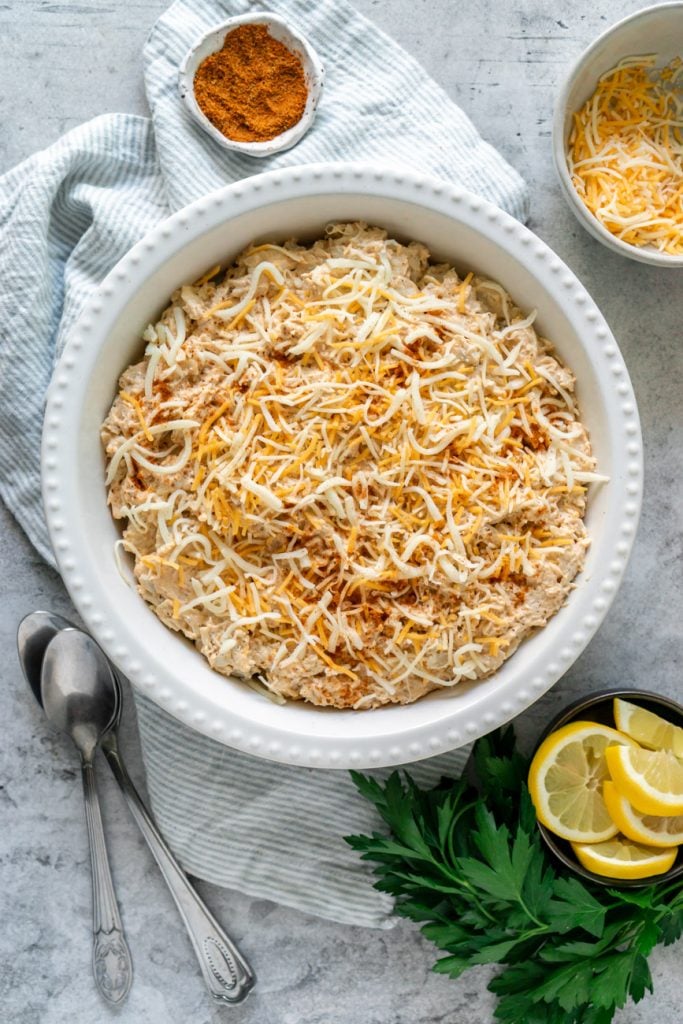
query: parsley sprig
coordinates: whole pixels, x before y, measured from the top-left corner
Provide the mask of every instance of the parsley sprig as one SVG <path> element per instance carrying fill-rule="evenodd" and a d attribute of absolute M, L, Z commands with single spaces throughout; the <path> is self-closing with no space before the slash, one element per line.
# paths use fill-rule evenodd
<path fill-rule="evenodd" d="M 465 780 L 444 779 L 432 790 L 421 790 L 408 774 L 393 773 L 384 784 L 355 771 L 352 775 L 359 792 L 376 806 L 390 833 L 350 836 L 345 840 L 367 860 L 375 862 L 376 888 L 395 897 L 395 913 L 422 924 L 423 934 L 447 954 L 436 962 L 434 970 L 456 979 L 471 966 L 496 963 L 504 966 L 488 986 L 498 997 L 495 1018 L 504 1024 L 608 1024 L 629 997 L 638 1002 L 653 987 L 647 957 L 657 943 L 670 944 L 683 934 L 683 880 L 632 889 L 604 888 L 558 872 L 539 836 L 526 783 L 529 762 L 516 750 L 513 730 L 508 728 L 477 741 L 473 755 L 477 786 Z"/>

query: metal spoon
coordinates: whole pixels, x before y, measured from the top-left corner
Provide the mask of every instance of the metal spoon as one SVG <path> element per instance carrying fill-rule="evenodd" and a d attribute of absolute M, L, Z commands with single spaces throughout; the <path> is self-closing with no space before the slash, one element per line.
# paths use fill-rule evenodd
<path fill-rule="evenodd" d="M 80 753 L 87 825 L 91 858 L 93 895 L 93 970 L 99 991 L 110 1004 L 119 1005 L 126 999 L 132 982 L 132 964 L 117 905 L 109 864 L 95 779 L 93 760 L 97 747 L 120 711 L 116 693 L 112 690 L 104 695 L 91 668 L 90 638 L 76 629 L 65 629 L 55 635 L 48 644 L 43 658 L 41 674 L 41 693 L 43 708 L 51 723 L 71 738 Z"/>
<path fill-rule="evenodd" d="M 53 637 L 62 629 L 77 628 L 74 623 L 56 613 L 40 610 L 26 615 L 19 624 L 17 631 L 17 644 L 19 660 L 26 680 L 37 702 L 42 709 L 41 682 L 42 664 L 46 648 Z"/>
<path fill-rule="evenodd" d="M 207 985 L 214 999 L 226 1003 L 236 1003 L 244 999 L 254 984 L 255 978 L 249 966 L 200 899 L 160 835 L 127 772 L 118 752 L 117 737 L 122 701 L 120 684 L 102 651 L 92 642 L 97 664 L 96 673 L 103 690 L 113 688 L 118 694 L 118 711 L 109 731 L 102 741 L 104 753 L 128 803 L 129 808 L 161 870 L 186 926 Z M 27 616 L 19 626 L 18 635 L 19 655 L 26 678 L 37 699 L 41 703 L 40 688 L 36 684 L 45 647 L 58 630 L 75 627 L 66 620 L 50 612 L 37 611 Z"/>

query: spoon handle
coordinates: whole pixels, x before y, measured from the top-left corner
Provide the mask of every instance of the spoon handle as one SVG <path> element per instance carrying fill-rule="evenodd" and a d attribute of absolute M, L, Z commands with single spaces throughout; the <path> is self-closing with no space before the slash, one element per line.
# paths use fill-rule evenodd
<path fill-rule="evenodd" d="M 105 738 L 102 747 L 112 771 L 126 799 L 130 810 L 142 833 L 161 871 L 187 929 L 206 984 L 212 996 L 217 1002 L 233 1004 L 243 1000 L 255 983 L 255 977 L 250 967 L 235 945 L 213 917 L 192 886 L 157 829 L 126 770 L 119 756 L 115 736 L 111 734 Z"/>
<path fill-rule="evenodd" d="M 82 773 L 87 827 L 91 859 L 93 900 L 93 968 L 96 984 L 101 994 L 110 1004 L 119 1005 L 124 1001 L 129 992 L 132 980 L 132 960 L 124 935 L 113 886 L 105 840 L 93 764 L 85 759 L 82 763 Z"/>

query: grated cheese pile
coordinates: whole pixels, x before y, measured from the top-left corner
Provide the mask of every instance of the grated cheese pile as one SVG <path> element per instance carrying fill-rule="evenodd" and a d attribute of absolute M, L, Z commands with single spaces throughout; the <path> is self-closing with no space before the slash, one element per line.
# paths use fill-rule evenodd
<path fill-rule="evenodd" d="M 139 591 L 167 625 L 191 638 L 217 671 L 257 680 L 275 696 L 356 709 L 413 700 L 432 689 L 478 679 L 495 670 L 527 634 L 558 610 L 583 562 L 587 541 L 582 520 L 588 483 L 599 479 L 573 396 L 573 378 L 500 285 L 469 273 L 462 279 L 451 266 L 432 264 L 423 244 L 400 245 L 379 228 L 337 223 L 315 244 L 254 245 L 223 274 L 216 266 L 199 281 L 176 292 L 159 322 L 147 328 L 144 360 L 126 370 L 102 432 L 108 462 L 107 483 L 113 515 L 126 521 L 122 546 L 133 555 Z"/>
<path fill-rule="evenodd" d="M 661 70 L 655 70 L 656 57 L 629 57 L 601 77 L 593 95 L 575 115 L 569 141 L 568 168 L 577 192 L 587 207 L 609 232 L 634 246 L 650 246 L 662 252 L 674 255 L 683 255 L 683 95 L 681 91 L 683 62 L 678 58 Z"/>

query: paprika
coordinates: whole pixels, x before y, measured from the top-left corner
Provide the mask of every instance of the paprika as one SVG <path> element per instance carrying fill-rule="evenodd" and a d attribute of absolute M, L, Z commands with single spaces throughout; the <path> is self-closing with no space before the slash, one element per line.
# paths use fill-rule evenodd
<path fill-rule="evenodd" d="M 194 76 L 194 94 L 200 109 L 216 128 L 229 139 L 242 142 L 267 141 L 279 135 L 296 124 L 303 114 L 308 94 L 304 70 L 300 58 L 281 42 L 272 37 L 264 24 L 247 23 L 237 27 L 226 36 L 222 48 L 204 59 L 199 66 Z"/>

